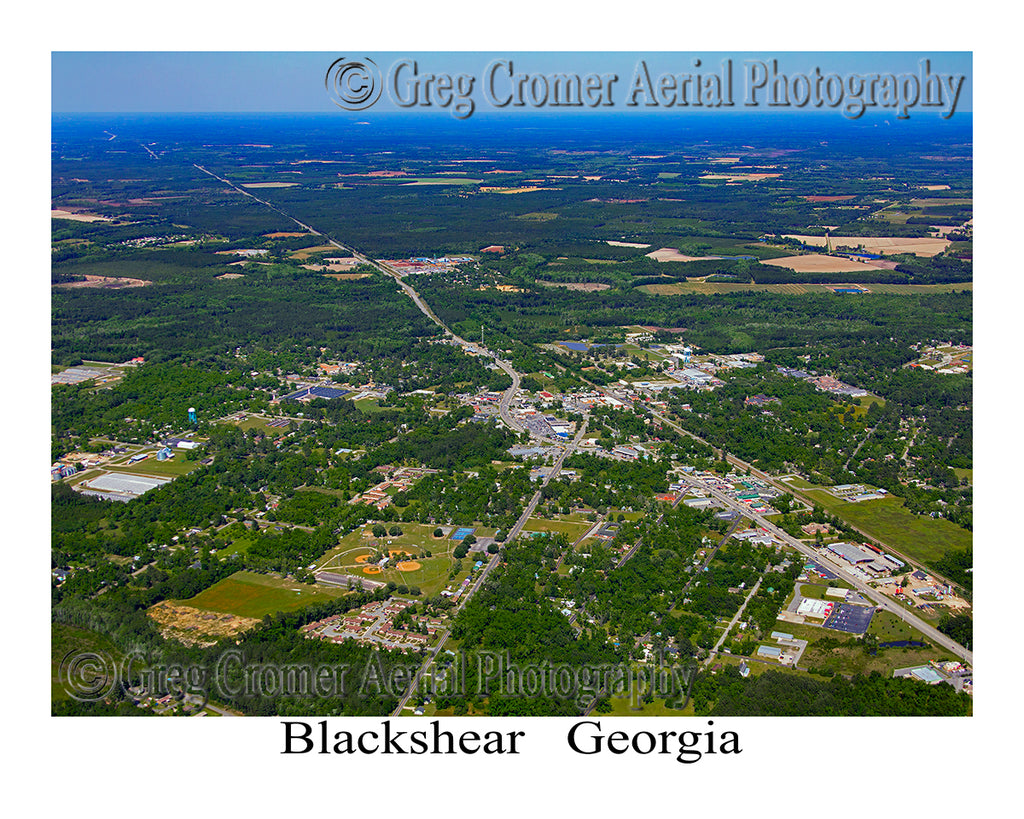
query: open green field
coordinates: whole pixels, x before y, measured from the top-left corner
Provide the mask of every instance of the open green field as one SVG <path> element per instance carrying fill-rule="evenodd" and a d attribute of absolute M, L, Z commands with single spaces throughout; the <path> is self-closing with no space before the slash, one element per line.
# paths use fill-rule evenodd
<path fill-rule="evenodd" d="M 874 656 L 867 654 L 859 640 L 851 644 L 832 648 L 823 648 L 811 643 L 803 654 L 801 661 L 801 666 L 831 670 L 838 674 L 850 675 L 854 674 L 867 675 L 876 670 L 884 676 L 890 676 L 895 669 L 925 664 L 931 660 L 945 661 L 957 658 L 948 652 L 933 647 L 919 648 L 914 647 L 879 649 Z"/>
<path fill-rule="evenodd" d="M 173 458 L 163 461 L 157 461 L 155 454 L 144 460 L 130 465 L 110 465 L 103 467 L 111 472 L 132 473 L 162 477 L 173 478 L 188 474 L 200 466 L 200 460 L 186 460 L 184 452 L 177 452 Z"/>
<path fill-rule="evenodd" d="M 253 545 L 253 541 L 246 538 L 239 538 L 220 551 L 215 552 L 218 558 L 222 558 L 229 557 L 236 554 L 243 554 Z"/>
<path fill-rule="evenodd" d="M 924 641 L 922 634 L 890 611 L 878 611 L 873 617 L 867 633 L 876 636 L 880 642 L 907 640 L 915 640 Z"/>
<path fill-rule="evenodd" d="M 807 493 L 823 507 L 862 530 L 869 536 L 877 539 L 912 559 L 923 562 L 935 561 L 948 551 L 956 549 L 969 549 L 972 545 L 972 533 L 946 520 L 916 516 L 904 508 L 903 500 L 892 496 L 858 503 L 850 503 L 840 500 L 823 490 L 811 490 Z"/>
<path fill-rule="evenodd" d="M 809 599 L 826 599 L 826 593 L 827 586 L 808 583 L 800 583 L 800 596 Z M 785 629 L 780 629 L 784 631 Z"/>
<path fill-rule="evenodd" d="M 380 412 L 384 410 L 379 407 L 379 399 L 372 397 L 368 397 L 353 402 L 356 407 L 363 412 L 370 413 Z"/>
<path fill-rule="evenodd" d="M 688 702 L 685 709 L 678 710 L 668 707 L 665 699 L 654 698 L 652 702 L 644 703 L 638 689 L 637 683 L 633 682 L 629 695 L 610 698 L 612 709 L 606 716 L 640 716 L 644 717 L 657 716 L 694 716 L 693 704 Z M 603 716 L 595 711 L 593 716 Z"/>
<path fill-rule="evenodd" d="M 966 478 L 969 484 L 973 484 L 973 469 L 961 468 L 952 468 L 957 477 L 962 481 Z"/>
<path fill-rule="evenodd" d="M 288 427 L 270 427 L 267 422 L 268 419 L 254 416 L 249 416 L 243 421 L 233 423 L 241 429 L 245 431 L 252 429 L 258 429 L 266 434 L 276 436 L 288 431 Z M 302 421 L 296 421 L 299 425 Z"/>
<path fill-rule="evenodd" d="M 800 295 L 811 293 L 830 292 L 836 284 L 790 283 L 765 284 L 719 282 L 679 282 L 671 284 L 644 285 L 636 289 L 652 294 L 668 296 L 695 293 L 708 294 L 727 293 L 743 291 L 762 291 Z M 922 285 L 913 285 L 870 283 L 861 285 L 873 293 L 894 294 L 899 295 L 953 292 L 973 290 L 973 283 L 957 283 Z"/>
<path fill-rule="evenodd" d="M 854 417 L 859 417 L 866 414 L 871 405 L 877 404 L 881 407 L 885 407 L 885 400 L 879 396 L 871 395 L 855 398 L 856 404 L 853 413 Z"/>
<path fill-rule="evenodd" d="M 572 543 L 586 533 L 593 524 L 589 522 L 558 519 L 554 520 L 545 518 L 531 517 L 523 528 L 523 532 L 547 532 L 564 534 Z"/>
<path fill-rule="evenodd" d="M 260 619 L 267 614 L 298 609 L 317 602 L 325 602 L 347 594 L 346 590 L 314 586 L 244 571 L 239 571 L 190 599 L 176 602 L 201 609 L 234 614 L 239 616 Z"/>

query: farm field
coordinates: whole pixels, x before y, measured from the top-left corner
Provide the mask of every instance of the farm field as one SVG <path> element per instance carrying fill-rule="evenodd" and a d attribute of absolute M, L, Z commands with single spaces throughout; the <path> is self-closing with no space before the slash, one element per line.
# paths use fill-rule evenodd
<path fill-rule="evenodd" d="M 689 281 L 684 283 L 642 285 L 636 289 L 655 295 L 671 296 L 694 293 L 705 294 L 731 293 L 745 291 L 772 292 L 793 295 L 829 292 L 842 285 L 830 284 L 796 283 L 770 284 Z M 973 291 L 973 283 L 968 282 L 922 285 L 894 284 L 883 284 L 877 283 L 850 285 L 866 289 L 871 293 L 901 295 Z"/>
<path fill-rule="evenodd" d="M 424 177 L 411 179 L 403 177 L 398 184 L 405 186 L 440 185 L 473 185 L 478 184 L 484 180 L 476 179 L 465 177 Z"/>
<path fill-rule="evenodd" d="M 763 264 L 786 268 L 799 272 L 857 272 L 882 269 L 873 265 L 869 262 L 856 261 L 843 257 L 832 256 L 821 254 L 803 254 L 762 260 Z"/>
<path fill-rule="evenodd" d="M 243 617 L 260 619 L 267 614 L 298 609 L 312 603 L 328 601 L 347 594 L 346 590 L 314 586 L 244 571 L 239 571 L 190 599 L 177 602 L 194 608 L 237 615 Z"/>
<path fill-rule="evenodd" d="M 912 253 L 919 256 L 933 256 L 945 250 L 950 245 L 950 240 L 926 237 L 922 238 L 851 236 L 830 236 L 833 249 L 840 246 L 853 248 L 862 247 L 865 253 L 886 254 Z M 827 237 L 792 234 L 785 234 L 784 238 L 795 239 L 809 246 L 825 247 Z"/>

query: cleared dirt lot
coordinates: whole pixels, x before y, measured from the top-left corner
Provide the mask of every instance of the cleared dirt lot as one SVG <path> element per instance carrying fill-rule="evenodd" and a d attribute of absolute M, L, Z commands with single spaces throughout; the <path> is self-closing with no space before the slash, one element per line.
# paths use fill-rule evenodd
<path fill-rule="evenodd" d="M 95 288 L 118 289 L 151 285 L 151 281 L 138 279 L 90 275 L 86 275 L 84 281 L 64 282 L 53 286 L 63 288 Z"/>
<path fill-rule="evenodd" d="M 610 289 L 610 285 L 604 283 L 582 282 L 556 282 L 542 281 L 538 280 L 537 283 L 547 287 L 558 287 L 576 291 L 592 292 Z"/>
<path fill-rule="evenodd" d="M 260 620 L 225 613 L 206 611 L 188 606 L 163 601 L 153 606 L 146 614 L 156 621 L 161 635 L 166 639 L 176 639 L 186 645 L 211 646 L 224 637 L 233 637 L 258 625 Z"/>
<path fill-rule="evenodd" d="M 677 262 L 685 262 L 701 260 L 703 257 L 690 256 L 682 253 L 677 249 L 673 248 L 661 248 L 644 255 L 660 262 L 668 261 Z"/>
<path fill-rule="evenodd" d="M 56 218 L 76 221 L 87 222 L 105 221 L 109 222 L 114 220 L 107 217 L 83 211 L 81 212 L 73 212 L 61 209 L 51 209 L 51 218 Z"/>

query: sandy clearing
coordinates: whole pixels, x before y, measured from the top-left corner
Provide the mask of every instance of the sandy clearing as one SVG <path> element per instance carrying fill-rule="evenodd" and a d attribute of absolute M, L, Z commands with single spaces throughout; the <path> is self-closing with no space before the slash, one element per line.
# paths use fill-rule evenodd
<path fill-rule="evenodd" d="M 147 611 L 147 615 L 156 622 L 162 636 L 179 640 L 185 645 L 214 646 L 217 640 L 227 637 L 234 637 L 258 625 L 259 620 L 226 613 L 209 611 L 164 600 L 156 604 Z"/>
<path fill-rule="evenodd" d="M 616 247 L 623 247 L 644 249 L 650 247 L 650 244 L 636 243 L 627 242 L 611 240 L 606 240 L 606 244 Z"/>
<path fill-rule="evenodd" d="M 64 219 L 83 222 L 90 222 L 103 221 L 110 222 L 115 220 L 108 217 L 83 211 L 81 212 L 75 212 L 59 209 L 51 209 L 51 218 Z"/>
<path fill-rule="evenodd" d="M 856 261 L 843 257 L 829 256 L 821 254 L 806 254 L 772 259 L 762 260 L 762 264 L 786 268 L 799 272 L 860 272 L 880 269 L 870 263 Z"/>
<path fill-rule="evenodd" d="M 241 186 L 245 188 L 257 189 L 270 188 L 284 188 L 296 186 L 300 183 L 290 182 L 264 182 L 260 183 L 243 183 Z"/>
<path fill-rule="evenodd" d="M 856 197 L 853 195 L 811 195 L 801 197 L 811 203 L 823 203 L 852 200 Z"/>
<path fill-rule="evenodd" d="M 659 262 L 664 262 L 668 261 L 677 262 L 686 262 L 699 260 L 705 257 L 699 257 L 691 256 L 681 253 L 678 249 L 672 248 L 664 248 L 645 254 L 645 256 L 654 259 Z"/>
<path fill-rule="evenodd" d="M 302 237 L 308 235 L 306 232 L 272 232 L 274 233 L 263 234 L 263 238 L 281 238 Z"/>
<path fill-rule="evenodd" d="M 950 244 L 949 240 L 937 238 L 875 237 L 831 236 L 831 242 L 833 249 L 840 247 L 863 247 L 864 252 L 883 254 L 910 253 L 925 257 L 933 256 L 944 251 Z M 826 243 L 826 237 L 788 234 L 783 237 L 796 239 L 809 246 L 824 247 Z"/>
<path fill-rule="evenodd" d="M 315 271 L 326 271 L 340 273 L 349 271 L 358 266 L 359 262 L 352 258 L 350 261 L 334 261 L 324 264 L 311 263 L 302 265 L 303 268 Z"/>
<path fill-rule="evenodd" d="M 139 287 L 151 285 L 151 281 L 138 279 L 115 277 L 110 277 L 91 275 L 85 275 L 85 281 L 66 282 L 54 285 L 55 287 L 68 288 L 95 288 L 118 289 L 133 287 Z"/>
<path fill-rule="evenodd" d="M 537 280 L 537 284 L 548 287 L 559 287 L 575 291 L 592 292 L 610 289 L 610 285 L 604 283 L 584 282 L 552 282 Z"/>
<path fill-rule="evenodd" d="M 325 273 L 324 276 L 339 281 L 349 281 L 367 278 L 372 275 L 368 273 Z"/>

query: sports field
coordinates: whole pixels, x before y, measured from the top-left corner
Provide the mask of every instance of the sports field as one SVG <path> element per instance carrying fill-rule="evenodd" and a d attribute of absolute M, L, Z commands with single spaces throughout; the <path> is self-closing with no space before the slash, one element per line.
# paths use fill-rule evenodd
<path fill-rule="evenodd" d="M 347 594 L 346 590 L 311 585 L 244 571 L 240 571 L 212 586 L 189 600 L 177 601 L 195 608 L 259 619 L 268 614 L 298 609 L 316 602 L 325 602 Z"/>
<path fill-rule="evenodd" d="M 366 576 L 373 580 L 419 587 L 424 595 L 433 596 L 450 584 L 449 573 L 455 562 L 451 552 L 457 544 L 447 536 L 437 539 L 433 538 L 434 526 L 411 523 L 400 523 L 402 535 L 375 537 L 370 524 L 345 536 L 336 548 L 328 552 L 317 564 L 317 569 L 359 576 Z M 384 568 L 369 564 L 371 557 L 385 553 L 392 558 Z M 463 577 L 472 563 L 472 558 L 468 556 L 463 559 Z M 424 556 L 427 551 L 431 553 L 430 557 Z"/>

